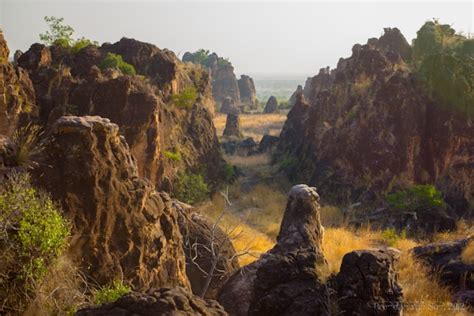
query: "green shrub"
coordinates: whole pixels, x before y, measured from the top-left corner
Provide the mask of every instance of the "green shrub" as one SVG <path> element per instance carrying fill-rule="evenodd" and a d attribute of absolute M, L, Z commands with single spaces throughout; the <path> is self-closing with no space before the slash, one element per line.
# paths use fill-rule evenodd
<path fill-rule="evenodd" d="M 121 297 L 131 292 L 131 288 L 128 286 L 123 284 L 123 282 L 115 281 L 111 285 L 102 287 L 94 292 L 94 296 L 93 300 L 95 304 L 100 305 L 108 303 L 114 302 Z"/>
<path fill-rule="evenodd" d="M 224 167 L 225 182 L 227 183 L 231 183 L 234 181 L 235 175 L 235 169 L 233 165 L 226 163 Z"/>
<path fill-rule="evenodd" d="M 393 228 L 386 228 L 382 233 L 382 238 L 385 244 L 391 247 L 395 246 L 397 242 L 401 239 L 402 239 L 406 238 L 406 234 L 405 231 L 402 231 L 400 235 L 396 233 L 398 232 Z"/>
<path fill-rule="evenodd" d="M 173 161 L 181 161 L 182 158 L 180 152 L 178 151 L 174 152 L 168 151 L 164 151 L 164 153 L 163 153 L 165 157 Z"/>
<path fill-rule="evenodd" d="M 135 75 L 136 73 L 135 68 L 130 64 L 126 63 L 123 59 L 121 55 L 115 54 L 109 52 L 99 66 L 102 70 L 112 68 L 110 69 L 115 69 L 120 70 L 123 74 L 130 75 Z"/>
<path fill-rule="evenodd" d="M 48 25 L 49 30 L 44 33 L 39 35 L 40 39 L 44 44 L 49 46 L 55 44 L 64 47 L 69 47 L 73 44 L 72 34 L 74 33 L 74 29 L 71 26 L 63 24 L 65 18 L 57 18 L 52 16 L 50 17 L 47 16 L 43 18 Z"/>
<path fill-rule="evenodd" d="M 98 42 L 89 40 L 90 39 L 82 38 L 75 41 L 71 49 L 72 53 L 76 54 L 76 53 L 80 52 L 83 49 L 91 45 L 96 46 L 98 46 Z"/>
<path fill-rule="evenodd" d="M 192 204 L 203 201 L 209 197 L 210 191 L 207 184 L 204 179 L 203 175 L 199 173 L 179 173 L 175 181 L 174 188 L 175 198 L 186 203 Z"/>
<path fill-rule="evenodd" d="M 415 185 L 404 190 L 401 190 L 386 196 L 386 201 L 393 209 L 401 211 L 412 211 L 425 210 L 440 207 L 445 209 L 446 205 L 441 194 L 434 186 L 430 185 Z"/>
<path fill-rule="evenodd" d="M 197 99 L 197 92 L 196 88 L 192 87 L 188 87 L 183 91 L 179 94 L 173 95 L 171 99 L 172 99 L 173 104 L 179 107 L 188 108 L 192 107 L 193 105 Z"/>
<path fill-rule="evenodd" d="M 62 252 L 66 247 L 70 229 L 68 223 L 62 217 L 58 207 L 44 192 L 38 191 L 30 185 L 30 177 L 26 174 L 11 174 L 0 190 L 0 285 L 0 305 L 15 308 L 21 308 L 22 304 L 33 292 L 36 284 L 43 278 L 49 266 Z"/>

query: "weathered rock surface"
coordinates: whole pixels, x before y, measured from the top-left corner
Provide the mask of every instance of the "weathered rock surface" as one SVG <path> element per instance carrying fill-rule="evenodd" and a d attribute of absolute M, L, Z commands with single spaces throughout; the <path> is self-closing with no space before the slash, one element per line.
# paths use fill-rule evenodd
<path fill-rule="evenodd" d="M 249 137 L 242 140 L 240 139 L 233 139 L 225 140 L 221 141 L 221 147 L 227 155 L 231 155 L 248 156 L 257 153 L 258 145 L 253 138 Z"/>
<path fill-rule="evenodd" d="M 191 284 L 193 294 L 201 296 L 205 290 L 205 297 L 215 299 L 219 291 L 233 272 L 239 268 L 238 261 L 236 257 L 236 253 L 229 236 L 218 226 L 214 227 L 214 223 L 202 215 L 182 207 L 179 212 L 179 218 L 180 230 L 183 236 L 184 242 L 184 248 L 186 259 L 186 273 Z M 209 282 L 208 288 L 207 288 L 206 282 Z"/>
<path fill-rule="evenodd" d="M 240 101 L 244 104 L 245 104 L 251 107 L 249 108 L 255 108 L 257 99 L 256 94 L 256 90 L 254 82 L 252 78 L 246 75 L 241 75 L 241 77 L 238 81 L 239 90 L 240 94 Z"/>
<path fill-rule="evenodd" d="M 273 96 L 271 96 L 268 100 L 265 106 L 263 113 L 267 114 L 276 112 L 278 109 L 278 103 L 277 99 Z"/>
<path fill-rule="evenodd" d="M 32 83 L 27 73 L 22 69 L 11 64 L 8 60 L 10 51 L 0 29 L 0 135 L 11 136 L 21 120 L 25 120 L 31 115 L 35 115 L 36 109 L 35 102 L 36 104 L 35 95 Z"/>
<path fill-rule="evenodd" d="M 213 188 L 221 177 L 221 167 L 223 162 L 219 156 L 219 145 L 212 119 L 212 111 L 215 106 L 212 100 L 210 78 L 207 72 L 192 64 L 186 65 L 180 62 L 172 52 L 160 49 L 154 45 L 124 38 L 118 42 L 97 47 L 91 45 L 74 54 L 59 47 L 35 44 L 19 58 L 19 65 L 28 70 L 33 82 L 40 110 L 40 120 L 47 129 L 62 115 L 97 115 L 108 118 L 120 126 L 120 131 L 125 137 L 132 153 L 137 159 L 140 175 L 148 178 L 161 190 L 170 190 L 170 184 L 179 172 L 196 170 L 204 167 L 206 179 Z M 117 70 L 107 69 L 102 71 L 97 67 L 109 52 L 122 55 L 125 61 L 133 65 L 140 75 L 134 76 L 124 76 Z M 196 101 L 188 108 L 183 108 L 173 104 L 173 98 L 191 88 L 196 90 Z M 180 152 L 182 160 L 172 161 L 164 156 L 165 151 Z M 63 65 L 57 68 L 52 65 Z"/>
<path fill-rule="evenodd" d="M 314 188 L 303 185 L 296 185 L 290 191 L 287 205 L 276 244 L 273 249 L 262 255 L 260 259 L 248 266 L 244 267 L 233 275 L 222 291 L 219 300 L 226 310 L 232 315 L 323 315 L 327 313 L 326 289 L 318 277 L 318 267 L 326 264 L 321 248 L 323 232 L 319 216 L 319 196 Z"/>
<path fill-rule="evenodd" d="M 300 85 L 298 85 L 296 91 L 290 96 L 289 101 L 288 101 L 291 107 L 296 103 L 297 97 L 298 94 L 303 93 L 303 87 Z"/>
<path fill-rule="evenodd" d="M 227 116 L 225 128 L 223 132 L 223 136 L 235 136 L 240 137 L 241 134 L 240 129 L 240 119 L 239 114 L 234 114 L 228 113 Z"/>
<path fill-rule="evenodd" d="M 234 100 L 230 97 L 227 97 L 223 100 L 222 105 L 220 111 L 221 113 L 230 114 L 238 114 L 240 113 L 240 109 L 236 104 Z"/>
<path fill-rule="evenodd" d="M 130 152 L 124 137 L 119 135 L 119 127 L 107 119 L 95 116 L 76 117 L 72 116 L 58 118 L 50 130 L 51 140 L 44 151 L 39 166 L 35 171 L 36 183 L 49 191 L 54 199 L 61 202 L 65 214 L 72 224 L 72 236 L 70 252 L 74 259 L 81 265 L 86 276 L 101 284 L 108 284 L 113 280 L 121 280 L 132 285 L 136 289 L 167 286 L 182 286 L 189 287 L 185 269 L 185 258 L 182 246 L 183 241 L 178 224 L 178 215 L 172 201 L 166 193 L 158 193 L 150 183 L 140 178 L 136 161 Z"/>
<path fill-rule="evenodd" d="M 208 69 L 212 78 L 212 93 L 219 109 L 221 106 L 225 99 L 229 97 L 233 99 L 236 104 L 240 104 L 240 96 L 239 87 L 232 64 L 226 60 L 220 57 L 215 53 L 211 53 L 203 65 Z M 193 53 L 187 52 L 183 55 L 183 62 L 199 63 L 202 61 L 199 60 L 200 56 L 195 56 Z"/>
<path fill-rule="evenodd" d="M 395 271 L 395 265 L 398 260 L 399 254 L 398 250 L 392 249 L 378 249 L 374 250 L 359 250 L 351 252 L 345 255 L 342 262 L 340 270 L 336 278 L 339 313 L 342 315 L 402 315 L 402 290 L 397 281 L 397 275 Z"/>
<path fill-rule="evenodd" d="M 181 287 L 175 288 L 163 288 L 150 290 L 146 293 L 132 293 L 122 297 L 115 302 L 96 307 L 87 308 L 80 310 L 75 314 L 79 316 L 138 316 L 161 315 L 165 316 L 184 315 L 219 316 L 224 316 L 228 314 L 223 309 L 216 301 L 210 300 L 204 300 L 193 295 Z"/>
<path fill-rule="evenodd" d="M 415 76 L 404 61 L 409 52 L 405 39 L 397 29 L 386 29 L 384 34 L 379 40 L 370 40 L 368 45 L 354 45 L 351 58 L 340 59 L 336 70 L 322 69 L 318 75 L 308 81 L 303 93 L 307 102 L 297 102 L 289 114 L 281 135 L 278 149 L 281 158 L 290 157 L 299 162 L 291 174 L 298 179 L 316 186 L 326 202 L 345 205 L 361 201 L 366 205 L 379 200 L 388 192 L 414 184 L 434 184 L 443 194 L 447 202 L 460 214 L 469 215 L 474 195 L 474 135 L 474 125 L 470 120 L 434 102 L 417 82 Z"/>
<path fill-rule="evenodd" d="M 412 249 L 413 256 L 417 259 L 421 260 L 427 264 L 435 275 L 439 275 L 440 280 L 447 286 L 453 289 L 458 290 L 463 289 L 474 290 L 474 264 L 465 262 L 463 262 L 461 255 L 463 251 L 469 243 L 474 241 L 474 235 L 465 239 L 451 242 L 428 244 L 428 245 L 416 247 Z"/>
<path fill-rule="evenodd" d="M 278 144 L 279 137 L 266 134 L 262 137 L 262 138 L 258 146 L 258 152 L 260 153 L 271 152 Z"/>

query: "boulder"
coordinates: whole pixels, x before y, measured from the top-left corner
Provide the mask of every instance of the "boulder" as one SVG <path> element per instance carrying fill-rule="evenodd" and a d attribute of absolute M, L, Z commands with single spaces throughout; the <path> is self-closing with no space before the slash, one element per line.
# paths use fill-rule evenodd
<path fill-rule="evenodd" d="M 184 207 L 180 207 L 179 218 L 180 230 L 183 236 L 184 242 L 184 250 L 186 258 L 186 273 L 191 284 L 192 292 L 196 295 L 203 297 L 215 299 L 219 291 L 233 272 L 239 268 L 239 264 L 230 237 L 220 228 L 204 216 Z"/>
<path fill-rule="evenodd" d="M 266 134 L 262 137 L 262 138 L 258 146 L 258 152 L 261 153 L 271 152 L 278 144 L 279 137 Z"/>
<path fill-rule="evenodd" d="M 277 110 L 278 112 L 278 103 L 277 99 L 273 96 L 271 96 L 268 100 L 265 106 L 263 113 L 267 114 L 276 112 Z"/>
<path fill-rule="evenodd" d="M 231 155 L 248 156 L 257 153 L 258 145 L 253 138 L 249 137 L 242 140 L 238 139 L 238 140 L 233 139 L 227 140 L 221 142 L 221 147 L 227 155 Z"/>
<path fill-rule="evenodd" d="M 303 87 L 300 85 L 298 85 L 296 91 L 290 96 L 289 101 L 288 101 L 291 107 L 296 103 L 296 98 L 298 94 L 303 93 Z"/>
<path fill-rule="evenodd" d="M 205 300 L 193 295 L 185 289 L 180 287 L 174 288 L 166 288 L 152 289 L 144 293 L 133 293 L 125 295 L 114 302 L 95 307 L 83 308 L 74 315 L 79 316 L 138 316 L 161 315 L 165 316 L 182 315 L 221 316 L 227 315 L 223 308 L 215 301 L 211 300 Z"/>
<path fill-rule="evenodd" d="M 319 215 L 319 196 L 314 188 L 303 185 L 297 185 L 291 189 L 276 245 L 252 264 L 242 268 L 232 276 L 221 292 L 219 300 L 226 310 L 232 315 L 322 315 L 327 313 L 327 296 L 326 289 L 319 278 L 318 269 L 326 264 L 321 248 L 323 233 Z"/>
<path fill-rule="evenodd" d="M 413 248 L 412 253 L 415 258 L 427 264 L 430 268 L 434 275 L 438 275 L 442 283 L 447 286 L 458 291 L 462 289 L 474 290 L 474 264 L 468 262 L 464 262 L 461 255 L 463 251 L 470 242 L 474 242 L 474 235 L 467 238 L 455 241 L 430 244 Z"/>
<path fill-rule="evenodd" d="M 240 118 L 238 114 L 232 114 L 228 113 L 227 116 L 225 128 L 223 132 L 223 136 L 235 136 L 240 137 L 241 134 L 240 129 Z"/>
<path fill-rule="evenodd" d="M 246 75 L 241 75 L 241 77 L 238 81 L 239 90 L 240 94 L 240 99 L 241 103 L 248 105 L 251 108 L 255 108 L 257 99 L 256 94 L 256 90 L 254 82 L 252 78 Z"/>
<path fill-rule="evenodd" d="M 345 255 L 342 262 L 340 270 L 336 277 L 339 312 L 342 315 L 402 315 L 402 290 L 397 281 L 397 274 L 394 269 L 399 257 L 399 251 L 394 249 L 361 250 L 353 251 Z"/>
<path fill-rule="evenodd" d="M 453 295 L 453 303 L 458 304 L 460 304 L 469 308 L 472 310 L 474 309 L 474 290 L 470 289 L 472 290 L 465 290 L 459 291 Z"/>
<path fill-rule="evenodd" d="M 49 134 L 50 139 L 34 172 L 36 184 L 48 191 L 54 199 L 60 202 L 66 216 L 70 220 L 72 227 L 72 237 L 70 247 L 70 253 L 74 260 L 82 266 L 84 275 L 98 284 L 105 285 L 114 280 L 121 280 L 138 290 L 166 286 L 180 286 L 189 287 L 185 269 L 185 257 L 182 245 L 183 241 L 178 224 L 178 214 L 169 195 L 157 192 L 153 185 L 139 176 L 136 160 L 131 154 L 124 137 L 119 134 L 119 127 L 108 119 L 95 116 L 63 116 L 54 123 Z"/>

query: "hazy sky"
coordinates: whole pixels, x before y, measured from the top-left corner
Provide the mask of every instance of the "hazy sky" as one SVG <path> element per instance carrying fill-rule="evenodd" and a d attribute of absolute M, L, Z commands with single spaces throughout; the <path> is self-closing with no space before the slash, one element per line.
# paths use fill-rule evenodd
<path fill-rule="evenodd" d="M 247 1 L 138 1 L 48 0 L 0 0 L 0 26 L 3 30 L 11 50 L 20 49 L 24 51 L 34 42 L 38 41 L 38 34 L 46 30 L 43 16 L 65 17 L 65 23 L 74 27 L 76 38 L 81 36 L 102 42 L 114 42 L 125 36 L 156 44 L 159 48 L 169 48 L 181 56 L 186 51 L 206 48 L 230 59 L 238 73 L 262 74 L 314 74 L 320 68 L 328 65 L 334 67 L 340 57 L 348 57 L 354 43 L 365 43 L 368 38 L 381 36 L 384 27 L 398 27 L 410 42 L 419 28 L 428 19 L 439 18 L 441 22 L 452 24 L 457 30 L 474 33 L 474 10 L 473 1 L 461 2 L 437 2 L 379 1 L 375 2 L 337 1 L 326 2 L 316 1 L 295 2 Z"/>

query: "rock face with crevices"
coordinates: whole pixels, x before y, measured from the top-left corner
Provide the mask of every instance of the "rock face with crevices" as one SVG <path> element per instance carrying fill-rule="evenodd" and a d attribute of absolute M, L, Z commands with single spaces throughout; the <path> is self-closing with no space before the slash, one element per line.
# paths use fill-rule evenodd
<path fill-rule="evenodd" d="M 354 44 L 351 57 L 339 60 L 335 70 L 322 69 L 318 75 L 310 79 L 303 90 L 304 100 L 295 104 L 282 131 L 278 148 L 280 158 L 295 160 L 288 173 L 295 179 L 317 186 L 326 203 L 344 205 L 360 202 L 365 206 L 382 202 L 386 193 L 398 190 L 414 184 L 433 184 L 441 191 L 446 201 L 459 215 L 472 216 L 472 201 L 474 197 L 474 125 L 470 119 L 434 101 L 420 84 L 406 60 L 410 55 L 410 46 L 398 29 L 385 29 L 385 34 L 378 39 L 370 39 L 366 45 Z"/>
<path fill-rule="evenodd" d="M 238 81 L 239 90 L 240 94 L 240 100 L 243 104 L 247 105 L 251 108 L 255 108 L 257 99 L 256 94 L 256 90 L 255 85 L 253 80 L 250 76 L 246 75 L 241 75 L 241 77 Z"/>
<path fill-rule="evenodd" d="M 402 290 L 397 281 L 398 276 L 395 270 L 395 266 L 398 261 L 399 255 L 399 250 L 389 248 L 387 249 L 363 250 L 353 251 L 345 255 L 342 262 L 340 270 L 336 277 L 337 289 L 337 299 L 340 315 L 382 315 L 393 316 L 402 314 Z"/>
<path fill-rule="evenodd" d="M 58 118 L 64 115 L 97 115 L 108 118 L 120 126 L 120 132 L 124 135 L 132 153 L 137 158 L 139 175 L 151 180 L 158 189 L 169 192 L 173 190 L 172 184 L 180 172 L 194 172 L 202 170 L 207 181 L 212 188 L 216 187 L 222 175 L 223 160 L 220 158 L 218 140 L 212 120 L 215 105 L 212 97 L 211 80 L 208 72 L 192 64 L 183 64 L 171 51 L 159 48 L 154 45 L 123 37 L 119 42 L 98 47 L 91 45 L 75 53 L 58 46 L 47 47 L 36 43 L 18 59 L 18 65 L 28 71 L 33 83 L 39 109 L 39 120 L 46 129 L 50 128 Z M 118 54 L 136 69 L 137 75 L 125 75 L 115 69 L 100 69 L 102 62 L 108 53 Z M 174 101 L 187 91 L 195 91 L 196 99 L 183 107 Z M 166 157 L 165 152 L 180 153 L 181 160 L 173 160 Z"/>
<path fill-rule="evenodd" d="M 226 310 L 232 315 L 323 315 L 327 312 L 326 297 L 326 290 L 318 275 L 318 268 L 326 264 L 321 248 L 323 233 L 319 215 L 319 196 L 314 188 L 303 185 L 297 185 L 291 189 L 276 245 L 258 260 L 248 266 L 244 267 L 233 275 L 221 292 L 219 300 Z"/>
<path fill-rule="evenodd" d="M 223 136 L 235 136 L 239 137 L 241 135 L 240 128 L 240 118 L 239 114 L 228 113 L 227 116 L 225 128 L 223 132 Z"/>
<path fill-rule="evenodd" d="M 22 121 L 27 121 L 31 116 L 35 116 L 37 111 L 36 104 L 36 100 L 33 85 L 26 71 L 10 63 L 8 59 L 10 51 L 3 36 L 3 33 L 0 29 L 0 135 L 11 136 L 15 130 Z"/>
<path fill-rule="evenodd" d="M 271 96 L 267 101 L 263 113 L 267 114 L 274 113 L 278 110 L 278 103 L 277 99 L 273 96 Z"/>
<path fill-rule="evenodd" d="M 131 155 L 124 137 L 119 134 L 119 127 L 107 119 L 96 116 L 65 116 L 58 119 L 51 128 L 50 140 L 34 173 L 37 184 L 47 190 L 55 200 L 60 201 L 66 216 L 72 223 L 72 236 L 70 253 L 75 261 L 81 265 L 86 276 L 100 284 L 108 284 L 113 280 L 121 280 L 132 285 L 137 290 L 145 290 L 152 287 L 173 286 L 189 287 L 185 269 L 185 258 L 182 246 L 183 241 L 178 224 L 178 216 L 169 195 L 157 192 L 152 184 L 140 178 L 135 158 Z"/>
<path fill-rule="evenodd" d="M 223 308 L 215 301 L 202 299 L 193 295 L 183 288 L 179 287 L 177 288 L 163 288 L 150 290 L 146 293 L 132 293 L 122 297 L 115 302 L 96 307 L 86 308 L 78 311 L 75 316 L 145 316 L 156 315 L 163 316 L 186 315 L 213 316 L 223 316 L 227 315 Z"/>

